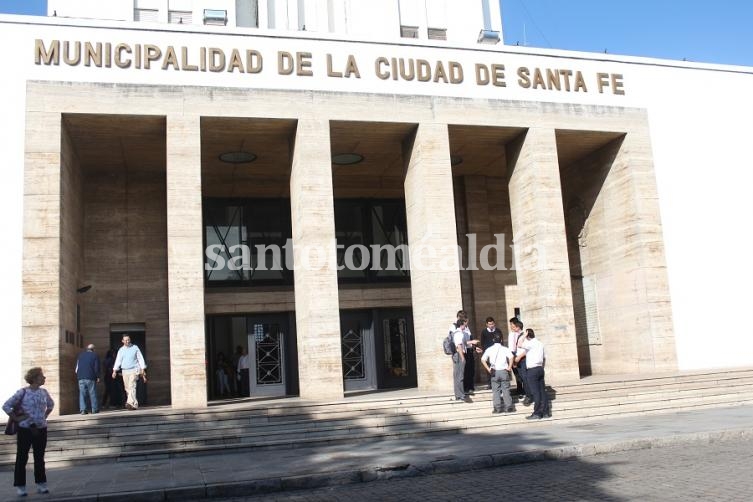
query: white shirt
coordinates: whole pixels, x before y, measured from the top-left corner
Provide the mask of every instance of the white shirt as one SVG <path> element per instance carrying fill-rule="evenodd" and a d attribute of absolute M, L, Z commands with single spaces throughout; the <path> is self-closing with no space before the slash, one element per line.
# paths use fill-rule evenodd
<path fill-rule="evenodd" d="M 518 349 L 518 338 L 524 333 L 521 331 L 517 332 L 513 331 L 510 331 L 510 334 L 507 335 L 507 348 L 516 353 Z"/>
<path fill-rule="evenodd" d="M 455 329 L 453 333 L 453 343 L 457 349 L 458 345 L 459 346 L 463 347 L 465 343 L 465 335 L 463 330 L 461 329 Z"/>
<path fill-rule="evenodd" d="M 244 369 L 249 369 L 249 364 L 250 362 L 249 358 L 249 354 L 245 354 L 240 357 L 238 361 L 237 370 L 239 372 Z"/>
<path fill-rule="evenodd" d="M 500 343 L 495 343 L 484 352 L 481 360 L 487 362 L 492 369 L 507 370 L 509 363 L 514 357 L 511 351 Z"/>
<path fill-rule="evenodd" d="M 469 343 L 471 336 L 471 332 L 467 324 L 466 324 L 462 330 L 463 336 L 463 340 L 462 345 L 467 349 L 473 348 L 473 345 Z M 457 329 L 454 323 L 450 325 L 448 332 L 454 333 Z M 453 340 L 454 342 L 454 337 Z"/>
<path fill-rule="evenodd" d="M 538 339 L 534 338 L 532 339 L 526 339 L 521 348 L 525 350 L 526 358 L 526 366 L 528 369 L 543 366 L 545 357 L 544 346 Z"/>

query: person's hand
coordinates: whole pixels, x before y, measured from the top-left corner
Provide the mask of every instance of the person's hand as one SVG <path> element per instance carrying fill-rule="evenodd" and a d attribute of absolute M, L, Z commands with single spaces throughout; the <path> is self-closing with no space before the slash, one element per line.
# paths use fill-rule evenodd
<path fill-rule="evenodd" d="M 118 372 L 114 371 L 112 373 L 112 378 L 115 379 L 117 375 L 117 373 Z"/>

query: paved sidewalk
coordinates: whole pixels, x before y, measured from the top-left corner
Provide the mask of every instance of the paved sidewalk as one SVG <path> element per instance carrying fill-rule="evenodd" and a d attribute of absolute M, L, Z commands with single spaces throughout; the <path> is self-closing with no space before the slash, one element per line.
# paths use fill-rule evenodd
<path fill-rule="evenodd" d="M 442 434 L 396 440 L 284 450 L 259 450 L 251 452 L 66 467 L 50 465 L 48 469 L 50 495 L 37 495 L 32 484 L 28 500 L 124 501 L 143 500 L 179 500 L 237 496 L 434 473 L 460 471 L 553 458 L 565 458 L 689 443 L 753 437 L 753 406 L 740 406 L 647 416 L 559 423 L 555 420 L 500 427 L 498 431 L 484 429 L 472 434 Z M 12 470 L 9 466 L 0 476 L 2 500 L 17 500 L 12 489 Z M 26 475 L 32 481 L 31 460 Z"/>

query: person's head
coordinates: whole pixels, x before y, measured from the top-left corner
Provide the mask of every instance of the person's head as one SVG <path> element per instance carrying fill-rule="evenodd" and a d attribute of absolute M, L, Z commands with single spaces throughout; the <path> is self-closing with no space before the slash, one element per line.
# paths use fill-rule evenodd
<path fill-rule="evenodd" d="M 494 330 L 496 326 L 495 320 L 491 317 L 487 317 L 485 322 L 487 327 L 490 331 L 494 331 Z"/>
<path fill-rule="evenodd" d="M 241 345 L 238 345 L 236 348 L 236 354 L 243 354 L 243 349 Z"/>
<path fill-rule="evenodd" d="M 456 323 L 456 328 L 460 329 L 467 325 L 467 319 L 463 318 L 458 318 L 457 322 Z"/>
<path fill-rule="evenodd" d="M 532 339 L 535 338 L 535 333 L 533 329 L 529 328 L 527 329 L 526 330 L 526 336 L 528 339 Z"/>
<path fill-rule="evenodd" d="M 456 315 L 457 320 L 462 319 L 466 319 L 467 321 L 467 315 L 465 311 L 463 310 L 459 310 Z"/>
<path fill-rule="evenodd" d="M 509 326 L 511 330 L 517 332 L 521 332 L 523 329 L 523 323 L 516 317 L 514 317 L 509 320 Z"/>
<path fill-rule="evenodd" d="M 89 345 L 88 343 L 87 350 L 90 351 L 94 351 L 95 347 L 95 345 L 90 343 Z"/>
<path fill-rule="evenodd" d="M 46 378 L 41 367 L 33 367 L 27 371 L 24 378 L 26 382 L 32 385 L 36 384 L 38 385 L 42 385 Z"/>
<path fill-rule="evenodd" d="M 124 335 L 122 338 L 122 342 L 124 346 L 130 346 L 131 344 L 131 339 L 129 335 Z"/>
<path fill-rule="evenodd" d="M 492 342 L 496 344 L 499 343 L 501 344 L 501 338 L 499 334 L 495 334 L 492 338 Z"/>

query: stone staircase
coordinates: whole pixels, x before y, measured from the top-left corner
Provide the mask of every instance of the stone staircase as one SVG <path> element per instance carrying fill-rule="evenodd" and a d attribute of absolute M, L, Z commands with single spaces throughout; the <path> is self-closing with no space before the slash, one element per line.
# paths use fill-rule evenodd
<path fill-rule="evenodd" d="M 517 412 L 509 415 L 491 415 L 490 391 L 477 391 L 473 403 L 453 402 L 448 395 L 425 395 L 413 390 L 380 393 L 348 398 L 333 403 L 306 403 L 297 398 L 219 404 L 198 410 L 174 410 L 170 408 L 147 408 L 136 412 L 116 411 L 84 416 L 65 416 L 51 420 L 46 457 L 47 464 L 63 465 L 85 463 L 157 459 L 175 456 L 264 449 L 299 448 L 312 445 L 365 442 L 438 433 L 452 433 L 489 428 L 543 425 L 551 420 L 571 421 L 740 405 L 753 403 L 753 368 L 724 371 L 709 371 L 647 377 L 611 377 L 589 378 L 551 390 L 553 418 L 531 424 L 523 419 L 531 410 L 517 403 Z M 4 436 L 0 443 L 0 464 L 9 465 L 15 461 L 15 438 Z"/>

